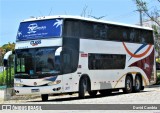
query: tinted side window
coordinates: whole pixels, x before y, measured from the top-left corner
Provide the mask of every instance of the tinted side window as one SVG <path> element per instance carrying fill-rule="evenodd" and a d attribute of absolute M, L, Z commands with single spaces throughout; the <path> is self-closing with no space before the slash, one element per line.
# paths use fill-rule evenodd
<path fill-rule="evenodd" d="M 143 43 L 147 43 L 145 31 L 141 30 L 140 31 L 140 42 Z"/>
<path fill-rule="evenodd" d="M 67 37 L 71 37 L 69 38 L 73 37 L 76 38 L 74 37 L 79 37 L 79 21 L 75 20 L 68 20 L 64 21 L 64 36 Z"/>
<path fill-rule="evenodd" d="M 63 66 L 63 74 L 72 73 L 76 71 L 78 66 L 79 58 L 79 39 L 77 38 L 70 38 L 64 37 L 63 40 L 63 47 L 62 52 L 64 55 L 63 54 L 63 59 L 62 59 L 64 64 L 62 64 Z"/>
<path fill-rule="evenodd" d="M 63 68 L 63 72 L 64 74 L 69 73 L 73 72 L 72 71 L 71 58 L 71 52 L 69 51 L 62 51 L 62 56 Z"/>
<path fill-rule="evenodd" d="M 139 29 L 131 28 L 130 29 L 129 38 L 129 42 L 136 43 L 142 43 L 153 44 L 154 43 L 152 31 Z"/>
<path fill-rule="evenodd" d="M 94 35 L 93 28 L 93 23 L 85 21 L 81 21 L 80 28 L 80 36 L 83 38 L 89 39 L 93 39 Z"/>
<path fill-rule="evenodd" d="M 126 27 L 121 27 L 122 33 L 122 37 L 124 42 L 129 42 L 130 41 L 129 36 L 130 32 L 130 28 Z"/>
<path fill-rule="evenodd" d="M 109 40 L 114 41 L 119 41 L 120 39 L 121 37 L 122 39 L 122 33 L 121 33 L 119 28 L 115 26 L 111 25 L 109 25 L 109 27 L 108 36 Z"/>
<path fill-rule="evenodd" d="M 153 36 L 152 31 L 143 30 L 142 32 L 141 30 L 141 37 L 142 43 L 146 43 L 153 44 L 154 43 L 153 40 Z"/>
<path fill-rule="evenodd" d="M 108 30 L 109 28 L 108 34 L 109 40 L 114 41 L 120 41 L 129 42 L 130 40 L 130 35 L 129 37 L 130 33 L 130 28 L 126 27 L 119 26 L 113 25 L 108 25 Z"/>
<path fill-rule="evenodd" d="M 101 69 L 99 70 L 112 69 L 124 69 L 125 67 L 126 56 L 124 55 L 108 54 L 89 54 L 88 66 L 90 70 L 94 70 Z"/>
<path fill-rule="evenodd" d="M 94 39 L 107 40 L 107 33 L 108 29 L 107 25 L 103 24 L 97 24 L 95 23 L 93 27 Z"/>
<path fill-rule="evenodd" d="M 64 21 L 64 32 L 63 32 L 65 37 L 76 38 L 81 38 L 88 39 L 99 40 L 114 41 L 118 41 L 134 43 L 147 43 L 152 44 L 154 43 L 153 38 L 153 36 L 152 31 L 141 29 L 129 27 L 114 25 L 110 24 L 100 23 L 86 21 L 78 20 L 68 19 Z"/>

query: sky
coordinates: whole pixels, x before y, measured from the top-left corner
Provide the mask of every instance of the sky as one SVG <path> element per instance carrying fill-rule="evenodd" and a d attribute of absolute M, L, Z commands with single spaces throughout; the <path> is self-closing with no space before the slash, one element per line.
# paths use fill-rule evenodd
<path fill-rule="evenodd" d="M 102 19 L 104 20 L 117 22 L 131 24 L 135 24 L 139 23 L 139 13 L 135 10 L 137 9 L 135 4 L 133 1 L 135 0 L 0 0 L 0 46 L 9 42 L 11 42 L 11 43 L 16 41 L 16 36 L 18 29 L 19 25 L 22 20 L 30 18 L 32 16 L 36 17 L 52 15 L 79 15 L 79 17 L 82 13 L 84 8 L 86 8 L 86 16 L 87 18 L 89 14 L 90 15 L 97 17 L 106 16 Z M 145 0 L 147 1 L 150 8 L 152 8 L 157 5 L 157 4 L 156 0 Z"/>

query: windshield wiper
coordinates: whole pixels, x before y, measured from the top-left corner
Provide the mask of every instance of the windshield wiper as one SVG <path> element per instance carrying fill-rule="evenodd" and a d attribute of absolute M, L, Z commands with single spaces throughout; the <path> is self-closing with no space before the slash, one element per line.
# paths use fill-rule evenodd
<path fill-rule="evenodd" d="M 17 73 L 16 75 L 15 73 L 15 78 L 19 78 L 23 79 L 28 78 L 29 74 L 25 73 Z"/>
<path fill-rule="evenodd" d="M 30 74 L 24 73 L 19 73 L 15 74 L 15 76 L 28 76 Z"/>
<path fill-rule="evenodd" d="M 55 74 L 60 73 L 60 71 L 52 70 L 54 71 L 46 72 L 42 72 L 42 74 Z"/>

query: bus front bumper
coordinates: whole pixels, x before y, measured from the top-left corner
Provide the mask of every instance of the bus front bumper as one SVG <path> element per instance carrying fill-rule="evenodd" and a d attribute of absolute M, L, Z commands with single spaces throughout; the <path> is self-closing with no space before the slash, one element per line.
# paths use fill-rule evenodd
<path fill-rule="evenodd" d="M 52 94 L 56 93 L 54 94 L 61 93 L 62 93 L 62 87 L 60 85 L 56 85 L 54 86 L 48 86 L 34 87 L 35 86 L 31 87 L 14 87 L 15 94 L 18 95 L 26 95 L 41 94 Z"/>

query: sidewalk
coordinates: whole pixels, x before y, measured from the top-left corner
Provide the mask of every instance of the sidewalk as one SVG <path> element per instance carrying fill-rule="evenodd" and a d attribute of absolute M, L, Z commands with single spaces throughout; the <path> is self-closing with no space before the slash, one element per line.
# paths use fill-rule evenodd
<path fill-rule="evenodd" d="M 4 96 L 5 90 L 3 89 L 4 90 L 0 89 L 0 103 L 3 103 L 4 101 Z"/>

